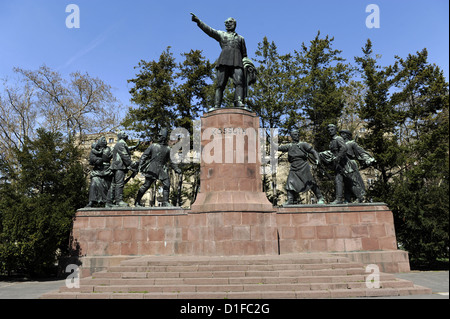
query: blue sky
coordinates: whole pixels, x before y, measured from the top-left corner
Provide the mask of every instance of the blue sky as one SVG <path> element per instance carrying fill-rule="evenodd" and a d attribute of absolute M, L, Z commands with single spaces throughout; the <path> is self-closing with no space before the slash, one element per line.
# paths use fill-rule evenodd
<path fill-rule="evenodd" d="M 405 58 L 427 47 L 429 54 L 429 62 L 437 64 L 443 70 L 448 82 L 449 68 L 449 0 L 317 0 L 313 1 L 287 0 L 239 0 L 108 0 L 0 0 L 0 78 L 13 77 L 12 67 L 35 70 L 44 64 L 66 76 L 74 71 L 88 72 L 92 76 L 98 77 L 113 87 L 115 96 L 126 105 L 130 104 L 129 85 L 126 80 L 133 78 L 137 71 L 133 69 L 141 59 L 148 61 L 157 60 L 162 51 L 171 46 L 177 61 L 182 62 L 180 54 L 195 49 L 200 49 L 209 60 L 215 61 L 221 51 L 218 43 L 204 34 L 191 20 L 190 11 L 214 28 L 224 30 L 224 20 L 232 15 L 237 21 L 237 32 L 245 37 L 250 59 L 254 56 L 257 45 L 266 36 L 278 46 L 279 53 L 288 53 L 299 49 L 302 42 L 309 43 L 320 29 L 321 35 L 335 36 L 334 49 L 342 50 L 342 56 L 354 65 L 354 56 L 361 56 L 361 49 L 369 37 L 372 41 L 375 53 L 383 55 L 379 63 L 383 66 L 393 64 L 395 55 Z M 73 3 L 80 7 L 80 29 L 67 29 L 65 22 L 68 15 L 65 11 L 67 5 Z M 380 10 L 380 28 L 367 29 L 365 21 L 368 15 L 365 8 L 370 4 L 377 4 Z"/>

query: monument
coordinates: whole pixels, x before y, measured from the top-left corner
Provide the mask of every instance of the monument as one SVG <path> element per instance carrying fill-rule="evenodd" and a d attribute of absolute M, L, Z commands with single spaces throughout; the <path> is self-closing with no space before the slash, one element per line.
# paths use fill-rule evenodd
<path fill-rule="evenodd" d="M 338 135 L 336 126 L 328 127 L 331 136 L 330 151 L 319 154 L 305 143 L 300 143 L 294 130 L 292 137 L 293 143 L 280 147 L 290 156 L 291 170 L 288 183 L 293 204 L 296 193 L 312 188 L 320 204 L 322 199 L 321 193 L 311 175 L 307 157 L 311 155 L 316 164 L 318 159 L 329 160 L 336 170 L 336 200 L 328 205 L 288 205 L 281 207 L 274 207 L 267 198 L 262 188 L 259 136 L 259 117 L 245 107 L 245 86 L 254 80 L 254 66 L 246 60 L 245 40 L 235 32 L 236 21 L 228 18 L 225 23 L 227 31 L 218 31 L 209 27 L 192 13 L 192 19 L 207 34 L 219 41 L 222 51 L 218 61 L 218 80 L 214 106 L 201 117 L 200 191 L 190 208 L 172 207 L 141 207 L 140 198 L 155 179 L 162 179 L 167 196 L 166 172 L 160 168 L 168 163 L 168 150 L 164 142 L 167 133 L 160 132 L 160 141 L 146 151 L 140 161 L 140 171 L 146 178 L 146 182 L 139 192 L 134 208 L 122 203 L 119 187 L 123 184 L 123 171 L 131 165 L 130 154 L 123 142 L 113 152 L 113 162 L 110 167 L 114 174 L 115 195 L 118 206 L 103 208 L 88 207 L 77 211 L 72 234 L 80 247 L 83 258 L 84 275 L 106 268 L 123 260 L 138 256 L 237 256 L 293 254 L 317 252 L 339 254 L 367 264 L 378 264 L 383 271 L 392 272 L 409 271 L 408 253 L 398 250 L 392 213 L 385 203 L 360 203 L 344 204 L 344 178 L 348 172 L 344 169 L 349 159 L 347 143 Z M 235 107 L 221 108 L 224 86 L 230 76 L 235 84 Z"/>

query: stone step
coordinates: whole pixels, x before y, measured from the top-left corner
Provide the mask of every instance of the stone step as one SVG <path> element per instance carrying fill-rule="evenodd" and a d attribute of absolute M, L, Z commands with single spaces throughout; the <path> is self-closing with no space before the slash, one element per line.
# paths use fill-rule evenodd
<path fill-rule="evenodd" d="M 224 292 L 255 291 L 296 291 L 350 289 L 355 289 L 366 288 L 365 282 L 345 282 L 335 283 L 331 282 L 325 283 L 275 283 L 271 284 L 265 283 L 250 284 L 246 283 L 225 284 L 215 283 L 199 283 L 177 285 L 165 284 L 155 284 L 151 282 L 142 283 L 125 281 L 125 282 L 112 283 L 108 285 L 82 285 L 79 289 L 75 290 L 68 288 L 61 288 L 61 292 L 99 293 L 107 292 L 124 293 L 122 292 L 132 293 L 141 292 L 145 293 L 152 292 Z M 406 288 L 415 286 L 410 282 L 405 280 L 384 281 L 380 283 L 382 288 Z"/>
<path fill-rule="evenodd" d="M 265 265 L 288 264 L 294 264 L 298 265 L 303 264 L 317 264 L 340 263 L 348 263 L 349 259 L 345 257 L 323 254 L 309 254 L 286 255 L 252 256 L 232 256 L 220 257 L 214 256 L 210 257 L 200 256 L 146 256 L 122 261 L 121 266 L 182 266 L 215 265 Z"/>
<path fill-rule="evenodd" d="M 369 274 L 364 273 L 354 272 L 350 269 L 345 272 L 341 271 L 338 273 L 334 271 L 306 272 L 300 271 L 294 272 L 290 271 L 274 272 L 222 272 L 182 273 L 161 273 L 161 276 L 156 276 L 152 273 L 99 273 L 94 277 L 90 277 L 81 279 L 82 283 L 90 283 L 90 282 L 107 284 L 111 282 L 123 280 L 142 282 L 169 282 L 186 283 L 198 280 L 212 280 L 232 282 L 235 281 L 243 281 L 250 283 L 260 280 L 267 281 L 271 280 L 273 281 L 286 280 L 290 282 L 319 282 L 356 281 L 365 281 Z M 380 280 L 391 280 L 395 278 L 393 274 L 380 273 Z"/>
<path fill-rule="evenodd" d="M 82 278 L 78 289 L 61 288 L 59 294 L 47 294 L 42 298 L 109 299 L 123 298 L 140 299 L 199 298 L 203 299 L 226 298 L 232 299 L 245 298 L 249 299 L 272 298 L 339 298 L 377 296 L 393 296 L 422 293 L 431 293 L 431 289 L 415 286 L 412 282 L 395 278 L 392 274 L 380 273 L 380 289 L 367 289 L 366 280 L 369 275 L 362 264 L 349 261 L 347 258 L 327 255 L 302 254 L 293 256 L 208 257 L 143 257 L 124 261 L 118 266 L 111 267 L 104 271 L 94 273 L 92 277 Z"/>
<path fill-rule="evenodd" d="M 175 272 L 167 276 L 174 278 L 218 278 L 225 277 L 229 278 L 236 277 L 287 277 L 310 276 L 344 276 L 364 274 L 364 269 L 358 268 L 346 268 L 344 269 L 331 269 L 309 270 L 288 270 L 266 271 L 219 271 Z M 136 278 L 160 278 L 157 273 L 145 272 L 99 272 L 93 274 L 92 278 L 98 279 L 101 278 L 125 278 L 129 279 Z"/>
<path fill-rule="evenodd" d="M 305 299 L 328 298 L 342 298 L 365 297 L 400 296 L 423 294 L 431 294 L 430 288 L 414 285 L 416 286 L 403 288 L 390 288 L 374 289 L 362 288 L 348 289 L 322 290 L 282 291 L 250 291 L 228 292 L 219 292 L 215 291 L 209 292 L 146 292 L 137 290 L 132 292 L 106 292 L 90 293 L 68 292 L 51 293 L 43 296 L 42 299 Z"/>
<path fill-rule="evenodd" d="M 132 285 L 191 285 L 223 285 L 228 284 L 232 285 L 237 284 L 277 284 L 316 283 L 338 283 L 365 282 L 367 275 L 346 275 L 342 276 L 297 276 L 285 277 L 281 276 L 277 277 L 174 277 L 128 278 L 83 278 L 80 282 L 81 286 Z M 381 273 L 380 278 L 381 282 L 397 280 L 392 274 L 387 274 Z"/>
<path fill-rule="evenodd" d="M 262 265 L 246 264 L 248 265 L 240 264 L 199 265 L 183 266 L 114 266 L 109 268 L 107 272 L 151 272 L 156 273 L 155 276 L 159 276 L 160 273 L 179 272 L 191 272 L 214 271 L 266 271 L 289 270 L 309 270 L 332 269 L 359 268 L 363 267 L 361 263 L 350 262 L 348 263 L 338 263 L 316 264 L 268 264 Z"/>

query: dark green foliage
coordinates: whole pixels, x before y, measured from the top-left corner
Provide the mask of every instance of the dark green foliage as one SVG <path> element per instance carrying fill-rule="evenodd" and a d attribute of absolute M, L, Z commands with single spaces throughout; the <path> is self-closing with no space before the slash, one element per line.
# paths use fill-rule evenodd
<path fill-rule="evenodd" d="M 284 133 L 288 132 L 288 126 L 291 122 L 297 124 L 296 122 L 301 120 L 298 115 L 298 104 L 296 99 L 292 99 L 290 95 L 290 87 L 292 87 L 292 77 L 290 72 L 292 60 L 290 55 L 280 55 L 274 42 L 269 42 L 266 36 L 258 45 L 258 49 L 255 53 L 256 57 L 255 61 L 257 66 L 257 80 L 255 84 L 249 88 L 247 101 L 249 106 L 260 118 L 260 126 L 264 131 L 266 139 L 266 145 L 267 155 L 269 157 L 270 141 L 274 133 L 270 128 L 280 128 Z M 272 203 L 276 206 L 279 195 L 277 192 L 276 177 L 276 171 L 274 170 L 271 175 L 264 166 L 263 183 L 263 189 Z"/>
<path fill-rule="evenodd" d="M 140 181 L 136 179 L 137 180 L 132 180 L 126 184 L 125 183 L 124 190 L 123 196 L 125 202 L 131 199 L 135 199 L 138 193 L 139 188 L 141 187 L 143 183 Z"/>
<path fill-rule="evenodd" d="M 256 57 L 255 61 L 257 65 L 257 80 L 255 84 L 250 87 L 248 102 L 251 108 L 260 118 L 262 128 L 285 128 L 287 133 L 286 122 L 289 118 L 286 115 L 289 110 L 295 113 L 298 108 L 297 101 L 289 96 L 289 89 L 292 85 L 292 81 L 290 72 L 292 60 L 290 55 L 280 55 L 274 42 L 270 43 L 265 36 L 263 41 L 258 44 L 258 48 L 255 53 Z"/>
<path fill-rule="evenodd" d="M 398 57 L 395 65 L 382 69 L 377 66 L 373 55 L 370 39 L 363 50 L 364 57 L 355 59 L 360 66 L 367 89 L 365 103 L 360 109 L 360 116 L 367 124 L 369 132 L 362 140 L 365 146 L 373 152 L 377 161 L 377 168 L 381 175 L 369 191 L 369 195 L 376 201 L 385 201 L 394 212 L 397 239 L 401 247 L 409 252 L 412 259 L 430 265 L 440 258 L 449 258 L 449 249 L 448 223 L 449 219 L 449 194 L 448 175 L 449 171 L 448 110 L 449 101 L 448 86 L 442 72 L 438 67 L 427 62 L 427 53 L 426 48 L 415 55 L 409 55 L 406 60 Z"/>
<path fill-rule="evenodd" d="M 37 131 L 37 137 L 35 141 L 26 140 L 23 150 L 16 151 L 19 164 L 18 175 L 5 176 L 6 182 L 0 185 L 0 272 L 17 272 L 32 276 L 47 276 L 53 273 L 58 256 L 66 256 L 70 253 L 69 244 L 72 222 L 76 209 L 82 207 L 86 203 L 87 197 L 86 180 L 82 165 L 78 161 L 80 157 L 79 150 L 70 143 L 64 141 L 61 134 L 47 132 L 41 129 Z"/>
<path fill-rule="evenodd" d="M 169 47 L 160 55 L 159 61 L 154 61 L 148 62 L 141 60 L 137 66 L 140 70 L 135 79 L 128 80 L 135 86 L 129 91 L 132 96 L 131 101 L 136 104 L 139 108 L 130 108 L 128 113 L 123 123 L 125 127 L 141 133 L 141 138 L 155 136 L 162 127 L 170 127 L 173 125 L 174 113 L 173 107 L 174 101 L 174 91 L 173 87 L 174 81 L 174 73 L 175 61 Z"/>
<path fill-rule="evenodd" d="M 320 38 L 320 30 L 315 38 L 311 41 L 309 47 L 302 43 L 300 51 L 295 51 L 295 58 L 296 62 L 294 66 L 297 78 L 293 89 L 299 90 L 298 95 L 304 115 L 308 120 L 309 128 L 312 134 L 312 143 L 316 150 L 322 151 L 328 149 L 329 137 L 326 130 L 326 126 L 331 123 L 335 123 L 342 114 L 344 106 L 344 92 L 349 80 L 352 69 L 348 64 L 344 64 L 345 59 L 340 57 L 341 51 L 332 48 L 334 38 L 329 38 L 328 34 L 325 38 Z"/>
<path fill-rule="evenodd" d="M 184 61 L 177 66 L 179 71 L 176 75 L 177 80 L 183 81 L 174 88 L 175 94 L 176 115 L 174 125 L 176 127 L 182 127 L 188 130 L 192 137 L 193 119 L 197 119 L 205 110 L 209 109 L 212 104 L 213 90 L 212 80 L 213 66 L 209 61 L 204 58 L 199 50 L 192 50 L 188 53 L 183 53 Z"/>
<path fill-rule="evenodd" d="M 402 159 L 401 155 L 402 151 L 402 147 L 398 142 L 398 136 L 396 132 L 399 114 L 392 103 L 390 102 L 389 93 L 393 71 L 391 67 L 381 69 L 377 64 L 372 48 L 372 44 L 369 39 L 363 49 L 364 56 L 355 58 L 358 65 L 360 65 L 362 76 L 367 89 L 365 96 L 364 104 L 359 109 L 360 118 L 366 123 L 368 132 L 361 141 L 365 148 L 372 151 L 377 162 L 377 168 L 380 172 L 380 176 L 377 195 L 383 198 L 389 195 L 389 183 L 392 176 L 395 172 L 395 168 L 401 164 Z"/>
<path fill-rule="evenodd" d="M 131 108 L 123 123 L 125 127 L 140 133 L 142 138 L 150 138 L 156 135 L 160 128 L 165 127 L 171 128 L 182 127 L 186 129 L 192 134 L 192 121 L 197 118 L 210 107 L 213 93 L 212 88 L 212 79 L 213 65 L 201 55 L 201 51 L 197 50 L 182 54 L 185 59 L 182 63 L 177 64 L 169 46 L 160 56 L 158 61 L 147 62 L 142 60 L 137 67 L 140 71 L 135 78 L 128 81 L 135 85 L 130 91 L 132 102 L 136 104 L 138 108 Z"/>
<path fill-rule="evenodd" d="M 424 264 L 433 264 L 438 258 L 449 258 L 449 227 L 449 117 L 448 113 L 449 99 L 448 86 L 442 72 L 438 67 L 427 62 L 427 51 L 425 49 L 415 55 L 409 55 L 406 60 L 397 57 L 397 74 L 395 80 L 396 87 L 401 90 L 392 95 L 392 102 L 402 105 L 401 112 L 402 116 L 401 122 L 406 137 L 403 141 L 406 154 L 402 171 L 393 180 L 393 192 L 390 199 L 392 204 L 398 231 L 398 238 L 404 247 L 413 257 L 415 261 L 420 261 Z"/>

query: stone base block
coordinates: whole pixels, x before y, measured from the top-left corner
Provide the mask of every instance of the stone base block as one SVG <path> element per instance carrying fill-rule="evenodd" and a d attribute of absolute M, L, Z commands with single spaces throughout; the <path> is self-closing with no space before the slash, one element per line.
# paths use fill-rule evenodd
<path fill-rule="evenodd" d="M 277 219 L 277 227 L 280 238 L 280 251 L 284 253 L 307 252 L 324 252 L 397 250 L 397 245 L 392 211 L 383 203 L 375 203 L 373 204 L 327 205 L 307 205 L 278 208 Z"/>
<path fill-rule="evenodd" d="M 122 259 L 148 255 L 223 256 L 276 255 L 303 253 L 335 253 L 365 264 L 378 264 L 383 272 L 409 272 L 408 252 L 397 250 L 397 244 L 392 213 L 386 205 L 381 203 L 351 205 L 308 205 L 272 208 L 272 211 L 234 211 L 232 206 L 227 212 L 226 207 L 221 211 L 200 211 L 178 208 L 146 208 L 82 209 L 77 212 L 73 228 L 73 238 L 80 247 L 83 258 L 88 264 L 89 270 L 103 267 L 105 263 L 115 262 L 113 258 Z"/>
<path fill-rule="evenodd" d="M 224 212 L 228 211 L 257 212 L 274 212 L 275 210 L 271 203 L 267 200 L 266 195 L 262 192 L 238 191 L 224 191 L 220 192 L 215 192 L 199 193 L 195 202 L 191 207 L 192 212 Z"/>
<path fill-rule="evenodd" d="M 276 217 L 275 213 L 253 212 L 192 212 L 180 208 L 166 209 L 125 208 L 112 211 L 104 209 L 83 209 L 78 211 L 75 220 L 73 230 L 73 237 L 80 246 L 82 255 L 91 256 L 127 256 L 160 255 L 255 255 L 278 254 L 277 240 Z"/>

